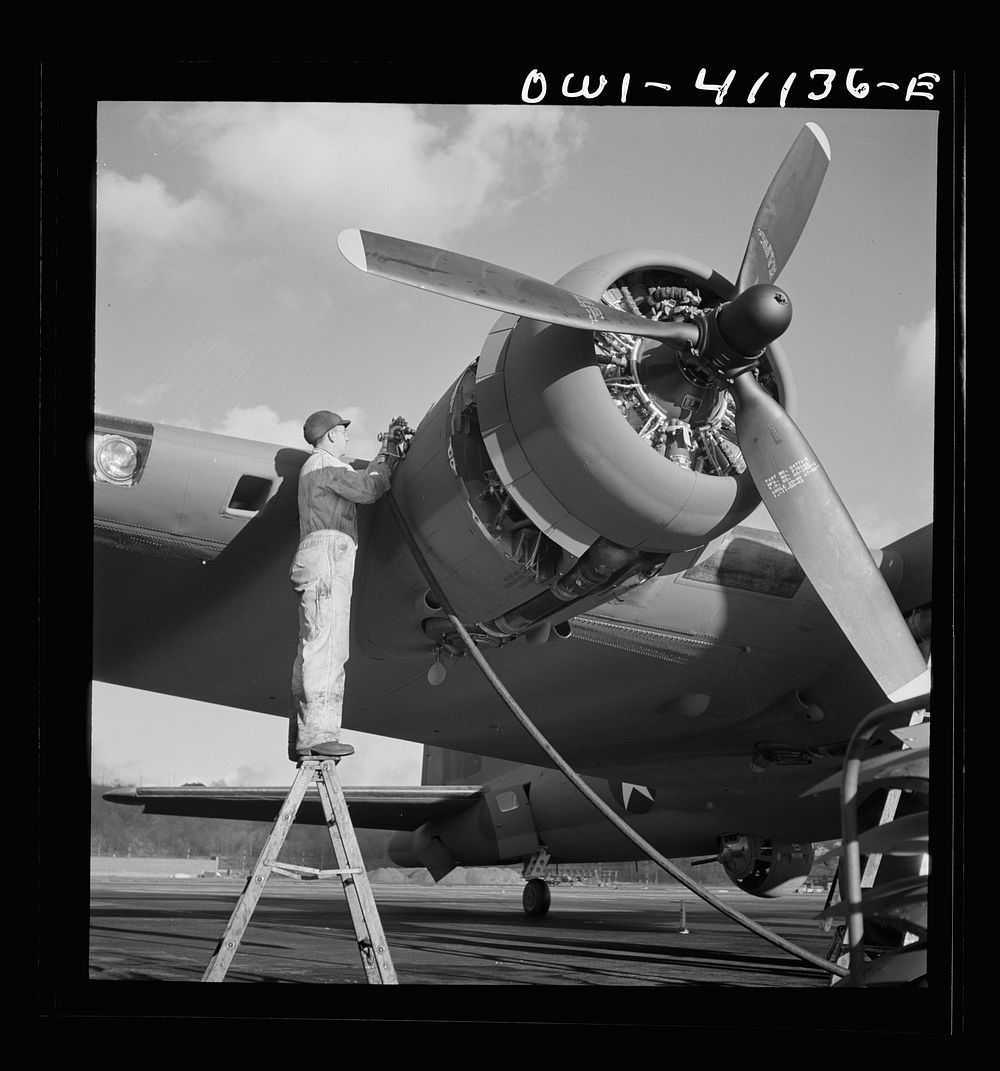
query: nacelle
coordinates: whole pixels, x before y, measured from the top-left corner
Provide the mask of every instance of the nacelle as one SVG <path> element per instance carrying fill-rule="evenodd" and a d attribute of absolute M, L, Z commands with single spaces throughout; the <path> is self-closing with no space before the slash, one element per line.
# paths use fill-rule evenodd
<path fill-rule="evenodd" d="M 536 852 L 541 846 L 525 786 L 516 784 L 486 792 L 471 808 L 449 818 L 426 823 L 414 832 L 397 832 L 391 840 L 388 849 L 390 858 L 399 866 L 425 866 L 437 881 L 458 864 L 473 866 L 501 863 L 517 863 Z"/>
<path fill-rule="evenodd" d="M 497 641 L 568 618 L 657 573 L 684 568 L 707 542 L 745 519 L 760 501 L 735 437 L 734 404 L 724 382 L 696 365 L 685 348 L 651 339 L 586 331 L 503 315 L 488 336 L 481 353 L 421 423 L 394 481 L 394 492 L 444 592 L 460 617 Z M 587 298 L 651 318 L 681 320 L 722 303 L 733 289 L 729 282 L 705 266 L 675 254 L 633 250 L 587 262 L 559 281 L 559 285 Z M 759 381 L 787 408 L 793 408 L 790 379 L 779 346 L 771 344 L 761 354 Z M 447 632 L 447 622 L 431 612 L 424 620 L 424 630 L 437 640 Z"/>
<path fill-rule="evenodd" d="M 772 898 L 795 892 L 804 882 L 814 863 L 814 852 L 811 844 L 786 844 L 774 843 L 770 839 L 748 834 L 720 836 L 718 861 L 724 868 L 728 878 L 743 891 L 759 897 Z"/>

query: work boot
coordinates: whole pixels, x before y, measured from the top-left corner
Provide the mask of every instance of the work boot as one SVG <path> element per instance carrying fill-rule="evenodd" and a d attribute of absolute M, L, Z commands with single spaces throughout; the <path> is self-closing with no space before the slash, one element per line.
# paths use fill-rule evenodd
<path fill-rule="evenodd" d="M 335 758 L 342 758 L 355 754 L 355 749 L 351 745 L 332 740 L 298 750 L 298 761 L 312 757 Z"/>

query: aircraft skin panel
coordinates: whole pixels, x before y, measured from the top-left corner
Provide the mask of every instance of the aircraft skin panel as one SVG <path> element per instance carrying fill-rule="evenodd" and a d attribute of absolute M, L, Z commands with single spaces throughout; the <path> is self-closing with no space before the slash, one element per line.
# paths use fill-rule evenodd
<path fill-rule="evenodd" d="M 712 757 L 723 765 L 717 776 L 705 776 L 704 763 L 697 759 L 676 767 L 676 782 L 626 781 L 586 777 L 587 784 L 643 837 L 679 855 L 714 853 L 719 832 L 732 829 L 766 830 L 788 841 L 808 841 L 818 829 L 824 831 L 820 839 L 839 837 L 839 815 L 829 806 L 830 798 L 807 797 L 777 818 L 772 800 L 732 792 L 734 763 L 724 757 Z M 580 862 L 635 858 L 635 846 L 583 800 L 578 790 L 557 770 L 432 747 L 424 747 L 424 771 L 438 777 L 437 784 L 480 783 L 488 795 L 499 796 L 511 788 L 525 788 L 539 834 L 555 860 Z M 798 768 L 793 779 L 810 785 L 840 764 L 837 760 L 826 760 Z M 781 771 L 782 790 L 796 791 L 785 770 Z"/>
<path fill-rule="evenodd" d="M 642 837 L 674 856 L 715 854 L 719 834 L 734 829 L 767 831 L 768 837 L 793 842 L 839 837 L 839 820 L 827 801 L 811 798 L 805 806 L 784 807 L 784 812 L 777 815 L 774 801 L 759 793 L 750 798 L 717 784 L 695 789 L 687 779 L 683 790 L 641 782 L 588 780 L 589 785 Z M 544 770 L 531 781 L 531 810 L 553 859 L 580 862 L 636 858 L 636 847 L 583 799 L 580 794 L 558 771 Z"/>
<path fill-rule="evenodd" d="M 755 741 L 733 734 L 733 724 L 747 719 L 752 735 L 760 730 L 752 720 L 787 693 L 822 678 L 824 667 L 813 662 L 796 663 L 773 650 L 747 651 L 694 637 L 664 642 L 657 658 L 632 644 L 620 644 L 616 633 L 598 640 L 572 637 L 534 648 L 518 644 L 487 655 L 510 690 L 569 759 L 597 774 L 613 762 L 621 774 L 658 783 L 658 766 L 666 773 L 679 754 L 713 752 L 721 747 L 714 730 L 727 725 L 726 745 L 746 753 Z M 100 583 L 98 634 L 106 630 L 117 642 L 97 645 L 95 676 L 113 683 L 284 716 L 287 710 L 287 679 L 295 648 L 296 602 L 281 568 L 273 585 L 262 574 L 231 598 L 194 605 L 183 596 L 203 593 L 196 577 L 169 587 L 173 598 L 165 599 L 159 584 L 145 589 L 134 577 L 127 589 L 139 599 L 115 599 L 113 587 Z M 539 752 L 467 657 L 454 662 L 439 690 L 425 680 L 430 659 L 377 661 L 355 654 L 349 664 L 344 724 L 360 730 L 412 740 L 440 739 L 456 750 L 474 751 L 488 741 L 491 753 L 511 761 L 539 762 Z M 671 706 L 679 696 L 711 695 L 712 707 L 696 715 Z M 843 708 L 840 686 L 832 701 L 846 718 L 856 718 L 857 704 L 874 706 L 872 688 Z M 847 724 L 835 731 L 831 720 L 822 735 L 849 736 Z M 792 722 L 787 727 L 798 737 L 806 727 Z M 617 766 L 620 756 L 632 751 L 627 766 Z M 123 571 L 122 554 L 114 554 L 116 568 Z M 193 567 L 174 565 L 178 577 Z M 656 634 L 642 639 L 655 650 Z M 150 604 L 158 607 L 151 619 L 145 611 Z"/>
<path fill-rule="evenodd" d="M 94 526 L 129 531 L 151 542 L 162 540 L 179 546 L 186 542 L 205 549 L 204 557 L 211 560 L 234 540 L 252 519 L 256 528 L 275 510 L 270 500 L 285 484 L 286 477 L 292 476 L 289 486 L 296 483 L 298 470 L 310 452 L 159 424 L 149 426 L 151 432 L 147 458 L 133 486 L 121 487 L 97 481 L 94 488 Z M 232 498 L 242 476 L 252 476 L 262 480 L 261 505 L 269 504 L 269 508 L 252 511 L 239 508 Z M 95 420 L 96 431 L 117 430 L 118 419 L 99 416 Z"/>

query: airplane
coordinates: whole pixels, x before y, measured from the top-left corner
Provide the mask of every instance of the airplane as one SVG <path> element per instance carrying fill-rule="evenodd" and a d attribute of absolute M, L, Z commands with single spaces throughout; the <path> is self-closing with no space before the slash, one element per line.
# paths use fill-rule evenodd
<path fill-rule="evenodd" d="M 840 835 L 836 795 L 803 795 L 841 762 L 855 725 L 874 706 L 928 694 L 932 574 L 931 526 L 873 551 L 867 548 L 814 453 L 796 426 L 793 370 L 778 341 L 791 319 L 791 299 L 776 284 L 805 228 L 831 153 L 823 130 L 809 122 L 798 135 L 761 202 L 735 282 L 686 255 L 643 249 L 598 256 L 551 284 L 463 255 L 357 229 L 340 235 L 340 252 L 358 270 L 501 312 L 480 350 L 410 434 L 389 497 L 361 510 L 345 712 L 347 727 L 425 744 L 421 787 L 346 790 L 356 826 L 399 830 L 391 849 L 400 865 L 425 866 L 438 880 L 456 866 L 519 862 L 533 876 L 541 863 L 633 858 L 632 845 L 598 818 L 517 724 L 468 654 L 452 619 L 462 622 L 504 684 L 576 771 L 669 858 L 715 854 L 736 886 L 753 895 L 780 895 L 802 885 L 813 864 L 812 844 Z M 297 543 L 296 478 L 307 451 L 98 413 L 94 429 L 94 678 L 108 683 L 287 717 L 288 680 L 297 638 L 296 597 L 286 576 Z M 285 790 L 212 788 L 116 790 L 110 797 L 158 813 L 273 818 Z M 525 889 L 524 911 L 544 916 L 550 899 L 535 875 Z M 870 755 L 897 749 L 902 717 L 876 736 Z M 744 523 L 763 501 L 778 532 Z M 307 802 L 301 820 L 320 819 Z"/>

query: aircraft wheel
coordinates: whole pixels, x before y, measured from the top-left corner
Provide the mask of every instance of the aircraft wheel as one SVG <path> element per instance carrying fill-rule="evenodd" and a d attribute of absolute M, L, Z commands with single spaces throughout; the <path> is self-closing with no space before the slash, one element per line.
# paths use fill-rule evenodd
<path fill-rule="evenodd" d="M 531 917 L 541 917 L 548 913 L 551 903 L 551 892 L 547 883 L 539 878 L 532 878 L 527 883 L 523 891 L 522 904 L 524 912 Z"/>

